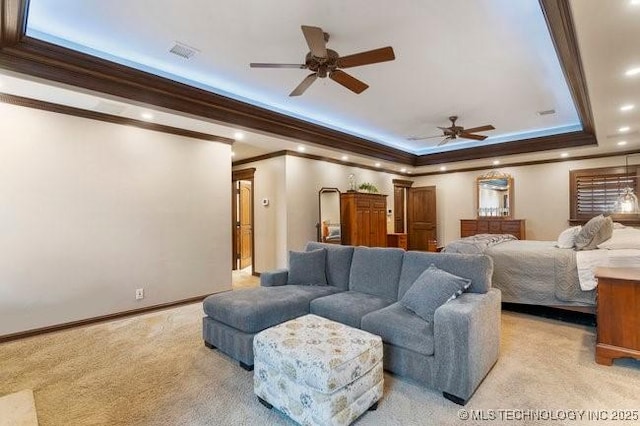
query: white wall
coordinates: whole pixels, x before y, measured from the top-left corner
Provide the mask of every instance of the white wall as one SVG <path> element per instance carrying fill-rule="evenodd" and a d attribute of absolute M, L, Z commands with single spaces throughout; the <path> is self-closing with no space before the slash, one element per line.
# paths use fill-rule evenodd
<path fill-rule="evenodd" d="M 569 170 L 616 166 L 624 165 L 624 156 L 587 160 L 571 161 L 516 167 L 506 167 L 497 169 L 510 174 L 514 177 L 514 197 L 515 219 L 526 219 L 526 227 L 527 239 L 542 240 L 556 240 L 559 233 L 568 226 L 569 212 Z M 488 170 L 471 172 L 451 173 L 440 175 L 415 178 L 414 186 L 435 185 L 437 193 L 438 241 L 440 246 L 460 237 L 460 219 L 475 219 L 476 187 L 476 178 Z"/>
<path fill-rule="evenodd" d="M 0 335 L 74 321 L 198 296 L 230 289 L 231 281 L 230 184 L 230 146 L 9 105 L 0 103 Z M 134 299 L 135 288 L 145 288 L 145 297 L 141 302 Z"/>

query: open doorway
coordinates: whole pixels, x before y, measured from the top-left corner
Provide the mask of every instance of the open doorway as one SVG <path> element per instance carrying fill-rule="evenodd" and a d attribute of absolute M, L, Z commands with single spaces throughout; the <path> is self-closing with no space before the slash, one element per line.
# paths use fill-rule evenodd
<path fill-rule="evenodd" d="M 255 275 L 254 231 L 254 176 L 255 168 L 232 171 L 232 270 L 237 272 L 233 275 L 244 275 L 251 276 Z"/>

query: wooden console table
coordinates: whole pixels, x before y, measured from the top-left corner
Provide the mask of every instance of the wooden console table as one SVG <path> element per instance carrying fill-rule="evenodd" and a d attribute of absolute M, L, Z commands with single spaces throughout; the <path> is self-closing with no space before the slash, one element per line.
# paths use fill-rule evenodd
<path fill-rule="evenodd" d="M 598 281 L 597 292 L 597 340 L 595 352 L 595 359 L 598 364 L 611 365 L 614 358 L 629 357 L 640 360 L 640 268 L 609 268 L 601 267 L 596 269 L 595 275 Z"/>

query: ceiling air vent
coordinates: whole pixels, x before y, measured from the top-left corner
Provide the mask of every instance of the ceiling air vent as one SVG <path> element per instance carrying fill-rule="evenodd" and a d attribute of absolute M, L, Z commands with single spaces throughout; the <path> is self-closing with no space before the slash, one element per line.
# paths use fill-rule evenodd
<path fill-rule="evenodd" d="M 200 51 L 196 49 L 179 42 L 175 42 L 173 46 L 169 50 L 169 52 L 186 59 L 189 59 Z"/>
<path fill-rule="evenodd" d="M 537 113 L 539 116 L 552 115 L 556 113 L 555 109 L 548 109 L 550 110 L 538 111 Z"/>

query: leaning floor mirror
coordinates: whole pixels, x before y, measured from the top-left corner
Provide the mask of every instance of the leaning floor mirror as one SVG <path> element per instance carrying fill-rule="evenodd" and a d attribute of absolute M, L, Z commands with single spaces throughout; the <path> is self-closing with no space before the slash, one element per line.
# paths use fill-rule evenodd
<path fill-rule="evenodd" d="M 340 191 L 336 188 L 328 188 L 324 187 L 319 190 L 319 221 L 317 225 L 318 231 L 318 241 L 328 243 L 341 244 L 340 203 Z"/>

